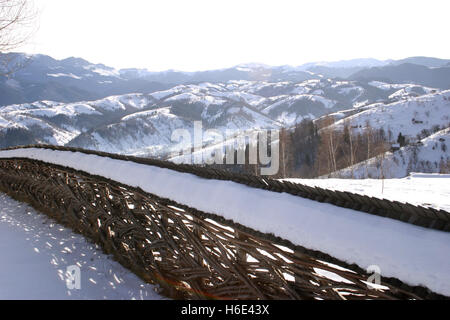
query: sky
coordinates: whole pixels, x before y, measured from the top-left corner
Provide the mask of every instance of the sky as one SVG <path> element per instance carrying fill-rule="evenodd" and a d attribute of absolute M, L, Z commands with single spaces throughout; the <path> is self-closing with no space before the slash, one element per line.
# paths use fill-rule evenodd
<path fill-rule="evenodd" d="M 271 1 L 259 0 L 126 0 L 33 0 L 39 12 L 37 30 L 28 43 L 15 51 L 46 54 L 58 59 L 74 56 L 83 58 L 94 63 L 101 63 L 118 68 L 146 68 L 152 71 L 175 70 L 194 71 L 223 68 L 253 62 L 271 65 L 300 65 L 307 62 L 320 61 L 334 61 L 358 58 L 399 59 L 411 56 L 431 56 L 450 59 L 450 42 L 447 37 L 450 26 L 450 0 L 379 0 L 375 1 L 357 0 L 275 0 Z"/>

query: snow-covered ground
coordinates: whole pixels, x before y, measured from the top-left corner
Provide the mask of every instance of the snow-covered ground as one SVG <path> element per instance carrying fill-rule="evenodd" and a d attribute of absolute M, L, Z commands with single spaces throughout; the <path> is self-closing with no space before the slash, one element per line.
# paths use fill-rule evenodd
<path fill-rule="evenodd" d="M 327 189 L 352 192 L 378 198 L 396 201 L 440 209 L 450 212 L 450 174 L 435 174 L 411 173 L 408 177 L 400 179 L 384 179 L 384 181 L 380 179 L 337 179 L 333 178 L 327 179 L 281 179 L 283 180 Z"/>
<path fill-rule="evenodd" d="M 80 235 L 76 234 L 56 223 L 27 205 L 16 201 L 0 192 L 0 299 L 147 299 L 161 299 L 152 285 L 146 283 L 106 255 L 94 244 L 88 242 Z M 66 282 L 69 278 L 66 273 L 68 266 L 79 266 L 80 274 L 80 289 L 69 289 Z"/>
<path fill-rule="evenodd" d="M 278 193 L 253 188 L 233 182 L 203 179 L 194 175 L 146 165 L 76 152 L 56 151 L 45 149 L 28 148 L 0 152 L 0 158 L 21 157 L 34 159 L 65 166 L 102 176 L 135 187 L 139 187 L 148 192 L 206 212 L 214 213 L 241 224 L 265 233 L 271 233 L 313 250 L 319 250 L 349 263 L 355 263 L 364 269 L 376 264 L 380 269 L 382 276 L 397 278 L 411 285 L 423 285 L 438 293 L 450 296 L 450 255 L 445 253 L 450 252 L 450 233 L 420 227 L 390 219 L 314 201 L 284 193 Z"/>

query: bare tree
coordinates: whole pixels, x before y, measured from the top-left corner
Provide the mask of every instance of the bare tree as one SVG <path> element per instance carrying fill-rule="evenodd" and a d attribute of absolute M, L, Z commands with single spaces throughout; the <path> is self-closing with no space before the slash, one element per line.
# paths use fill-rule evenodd
<path fill-rule="evenodd" d="M 353 166 L 355 163 L 356 156 L 358 147 L 358 140 L 354 141 L 354 136 L 352 128 L 351 120 L 345 120 L 344 123 L 344 141 L 348 144 L 349 150 L 348 161 L 348 165 L 351 169 L 351 175 L 352 179 L 354 177 Z"/>
<path fill-rule="evenodd" d="M 286 177 L 286 159 L 285 148 L 287 136 L 286 130 L 285 128 L 281 128 L 279 137 L 279 141 L 280 153 L 281 154 L 280 158 L 282 173 L 281 172 L 282 178 L 284 178 Z"/>
<path fill-rule="evenodd" d="M 336 152 L 338 150 L 339 144 L 336 140 L 337 138 L 337 134 L 331 126 L 334 122 L 334 118 L 330 116 L 324 118 L 321 124 L 323 128 L 320 133 L 321 137 L 320 141 L 318 161 L 319 161 L 318 166 L 319 175 L 328 174 L 337 171 Z"/>
<path fill-rule="evenodd" d="M 372 133 L 373 135 L 372 129 L 370 125 L 370 121 L 368 119 L 366 122 L 366 126 L 365 128 L 367 136 L 367 156 L 366 158 L 367 160 L 371 158 L 371 148 Z M 366 177 L 369 177 L 368 168 L 368 162 L 366 162 L 365 167 L 366 173 Z"/>
<path fill-rule="evenodd" d="M 9 55 L 5 55 L 5 53 L 10 52 L 24 44 L 34 33 L 36 29 L 36 21 L 37 13 L 32 0 L 0 0 L 0 42 L 1 66 L 0 74 L 7 74 L 16 69 L 16 67 L 23 63 L 23 61 L 14 61 L 15 57 Z"/>
<path fill-rule="evenodd" d="M 293 170 L 293 153 L 294 151 L 292 147 L 291 135 L 286 128 L 282 128 L 279 133 L 280 160 L 281 168 L 281 177 L 286 178 L 290 175 Z"/>

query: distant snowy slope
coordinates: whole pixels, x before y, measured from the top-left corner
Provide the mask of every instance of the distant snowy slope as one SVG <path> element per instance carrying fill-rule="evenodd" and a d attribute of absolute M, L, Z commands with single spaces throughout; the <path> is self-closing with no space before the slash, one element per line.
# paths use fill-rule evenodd
<path fill-rule="evenodd" d="M 57 60 L 43 54 L 5 53 L 0 53 L 0 106 L 14 104 L 31 103 L 38 100 L 51 100 L 69 103 L 79 101 L 94 100 L 113 95 L 120 95 L 135 92 L 147 93 L 167 89 L 169 85 L 142 78 L 128 77 L 117 69 L 100 64 L 94 64 L 79 58 L 69 58 L 61 60 Z M 8 74 L 8 78 L 2 77 L 1 74 Z M 11 65 L 15 66 L 11 70 L 7 67 Z M 10 75 L 7 73 L 12 70 Z"/>
<path fill-rule="evenodd" d="M 417 144 L 406 146 L 395 152 L 388 152 L 384 155 L 379 156 L 338 171 L 332 174 L 331 177 L 350 178 L 380 178 L 384 176 L 386 178 L 400 178 L 405 177 L 412 172 L 438 173 L 442 171 L 445 166 L 447 171 L 450 167 L 450 127 L 429 136 Z"/>
<path fill-rule="evenodd" d="M 336 104 L 336 102 L 316 95 L 304 94 L 299 95 L 289 96 L 270 105 L 262 110 L 263 113 L 273 116 L 280 122 L 293 125 L 291 124 L 299 123 L 304 117 L 314 119 L 316 115 L 320 113 L 325 114 L 327 113 L 326 109 L 332 109 Z"/>
<path fill-rule="evenodd" d="M 46 143 L 58 145 L 65 145 L 81 133 L 101 125 L 107 124 L 120 118 L 120 115 L 139 110 L 146 107 L 152 100 L 151 98 L 142 94 L 128 94 L 121 96 L 113 96 L 101 100 L 89 102 L 85 101 L 81 102 L 65 104 L 52 101 L 43 101 L 19 105 L 12 105 L 0 108 L 0 146 L 13 145 L 16 139 L 18 144 L 37 143 Z M 20 133 L 14 134 L 14 131 L 8 132 L 10 129 L 20 130 Z M 2 133 L 7 136 L 2 139 Z"/>
<path fill-rule="evenodd" d="M 136 93 L 110 96 L 99 100 L 64 103 L 45 100 L 31 103 L 6 106 L 0 109 L 0 147 L 38 143 L 65 145 L 112 152 L 161 157 L 165 157 L 168 149 L 173 144 L 170 140 L 173 130 L 184 128 L 191 131 L 194 121 L 202 121 L 204 129 L 214 129 L 224 132 L 228 130 L 241 131 L 291 127 L 306 118 L 316 119 L 328 114 L 351 109 L 353 113 L 376 108 L 375 101 L 382 107 L 384 101 L 404 101 L 421 94 L 428 93 L 435 89 L 402 84 L 365 83 L 361 82 L 326 79 L 320 77 L 299 82 L 287 81 L 270 82 L 262 81 L 233 80 L 217 83 L 205 82 L 194 84 L 181 84 L 166 90 L 153 92 L 148 94 Z"/>
<path fill-rule="evenodd" d="M 192 133 L 194 121 L 201 121 L 204 129 L 215 129 L 225 134 L 227 130 L 243 130 L 281 127 L 279 123 L 250 105 L 247 101 L 253 98 L 237 92 L 229 92 L 224 86 L 205 83 L 198 85 L 178 86 L 163 92 L 157 92 L 149 95 L 151 103 L 146 106 L 145 110 L 129 113 L 114 123 L 82 133 L 67 145 L 117 153 L 122 153 L 142 155 L 161 156 L 169 152 L 170 148 L 178 142 L 171 142 L 171 135 L 177 129 L 186 129 Z M 265 100 L 261 96 L 257 100 Z"/>
<path fill-rule="evenodd" d="M 286 82 L 298 83 L 310 80 L 325 79 L 344 79 L 359 80 L 363 79 L 367 81 L 376 80 L 398 83 L 409 81 L 419 85 L 449 89 L 449 76 L 448 60 L 424 57 L 413 57 L 397 61 L 389 60 L 384 61 L 367 58 L 328 62 L 317 62 L 307 63 L 300 66 L 271 66 L 259 63 L 246 63 L 227 68 L 193 72 L 170 70 L 158 72 L 134 68 L 120 70 L 103 64 L 95 64 L 80 58 L 71 57 L 63 60 L 58 60 L 44 54 L 4 53 L 0 55 L 0 74 L 8 74 L 10 65 L 20 65 L 22 68 L 13 68 L 14 72 L 5 77 L 0 77 L 0 106 L 14 104 L 29 103 L 39 100 L 51 100 L 65 102 L 96 100 L 109 96 L 126 94 L 135 92 L 146 93 L 164 90 L 175 85 L 207 82 L 214 83 L 224 83 L 231 81 Z"/>
<path fill-rule="evenodd" d="M 450 124 L 450 90 L 439 93 L 431 94 L 387 104 L 377 104 L 366 106 L 363 111 L 340 120 L 331 126 L 332 129 L 337 129 L 342 130 L 345 123 L 355 128 L 355 131 L 364 131 L 368 123 L 371 128 L 378 129 L 383 128 L 386 134 L 390 132 L 393 140 L 396 140 L 399 133 L 414 138 L 424 130 L 432 131 L 435 128 L 447 128 Z"/>
<path fill-rule="evenodd" d="M 385 81 L 393 83 L 398 83 L 411 82 L 415 84 L 430 87 L 434 87 L 446 90 L 450 89 L 450 69 L 448 66 L 430 67 L 409 62 L 396 65 L 397 64 L 391 64 L 384 66 L 362 69 L 349 76 L 348 79 L 353 80 L 372 80 Z"/>
<path fill-rule="evenodd" d="M 170 108 L 159 108 L 146 111 L 137 112 L 124 117 L 118 122 L 89 131 L 81 134 L 67 144 L 71 146 L 81 147 L 93 150 L 99 150 L 114 153 L 119 153 L 149 155 L 157 156 L 166 153 L 172 144 L 171 139 L 172 132 L 177 129 L 182 128 L 192 131 L 192 123 L 171 113 Z"/>

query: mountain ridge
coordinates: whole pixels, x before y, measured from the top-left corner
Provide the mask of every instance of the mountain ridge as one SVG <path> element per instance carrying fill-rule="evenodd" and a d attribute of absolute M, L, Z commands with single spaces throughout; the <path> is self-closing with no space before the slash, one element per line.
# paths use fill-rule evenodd
<path fill-rule="evenodd" d="M 221 69 L 192 72 L 170 70 L 159 72 L 154 72 L 139 68 L 117 69 L 101 64 L 94 64 L 82 58 L 72 57 L 60 60 L 41 54 L 30 55 L 21 53 L 9 53 L 0 55 L 0 75 L 14 71 L 6 76 L 0 76 L 0 106 L 21 103 L 29 103 L 45 99 L 63 102 L 71 102 L 100 99 L 113 95 L 127 94 L 135 92 L 148 93 L 164 90 L 179 84 L 210 82 L 216 83 L 234 80 L 261 81 L 270 81 L 274 82 L 289 81 L 297 82 L 320 78 L 340 78 L 353 80 L 360 79 L 390 81 L 394 83 L 399 83 L 399 77 L 389 74 L 389 70 L 398 66 L 398 61 L 392 60 L 361 59 L 345 60 L 333 62 L 320 62 L 308 63 L 298 66 L 270 66 L 259 63 L 247 63 Z M 447 60 L 443 59 L 422 57 L 411 57 L 403 60 L 435 66 L 431 69 L 423 65 L 418 72 L 418 64 L 409 65 L 410 73 L 421 73 L 425 74 L 413 77 L 419 85 L 434 86 L 443 89 L 449 89 L 450 85 L 447 80 L 448 74 L 447 65 L 442 66 Z M 381 74 L 373 71 L 374 66 L 378 68 L 383 68 Z M 432 81 L 429 77 L 437 77 L 439 81 Z M 407 78 L 401 81 L 411 80 Z"/>

